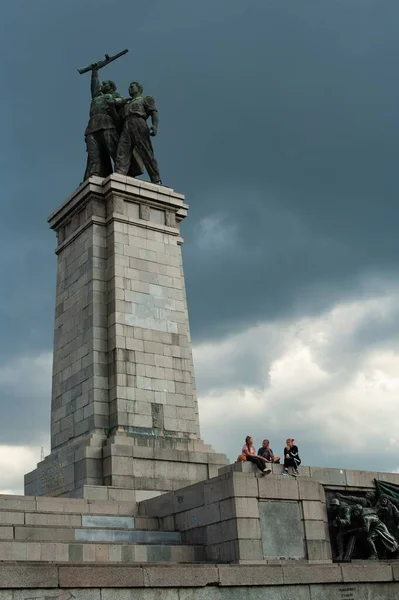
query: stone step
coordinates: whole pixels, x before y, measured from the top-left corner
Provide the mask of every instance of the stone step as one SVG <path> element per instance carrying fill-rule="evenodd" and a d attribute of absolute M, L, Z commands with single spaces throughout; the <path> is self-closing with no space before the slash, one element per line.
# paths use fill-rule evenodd
<path fill-rule="evenodd" d="M 181 532 L 164 531 L 134 530 L 129 531 L 98 529 L 75 529 L 75 541 L 98 542 L 128 542 L 138 544 L 182 544 Z"/>
<path fill-rule="evenodd" d="M 15 561 L 19 562 L 28 561 L 51 563 L 57 562 L 64 563 L 72 562 L 131 563 L 191 563 L 204 561 L 204 546 L 169 545 L 165 544 L 156 545 L 112 543 L 58 542 L 12 541 L 0 541 L 0 561 Z"/>
<path fill-rule="evenodd" d="M 133 517 L 105 516 L 99 515 L 82 515 L 82 526 L 88 528 L 102 528 L 135 529 L 135 518 Z"/>
<path fill-rule="evenodd" d="M 60 497 L 56 498 L 43 496 L 28 496 L 0 495 L 0 512 L 18 512 L 20 511 L 25 512 L 77 514 L 91 514 L 104 515 L 135 516 L 137 505 L 136 501 L 104 500 L 73 498 L 64 498 Z"/>
<path fill-rule="evenodd" d="M 107 528 L 103 529 L 96 527 L 89 528 L 59 527 L 19 525 L 15 526 L 6 526 L 0 527 L 0 539 L 5 540 L 21 540 L 29 542 L 39 541 L 56 542 L 72 542 L 76 541 L 83 542 L 128 543 L 135 544 L 181 544 L 181 533 L 173 531 L 125 529 L 115 529 Z"/>
<path fill-rule="evenodd" d="M 19 525 L 65 527 L 92 527 L 126 529 L 148 529 L 155 530 L 159 528 L 159 520 L 156 518 L 109 515 L 96 515 L 67 513 L 69 514 L 41 512 L 7 511 L 0 511 L 0 526 L 15 526 Z"/>

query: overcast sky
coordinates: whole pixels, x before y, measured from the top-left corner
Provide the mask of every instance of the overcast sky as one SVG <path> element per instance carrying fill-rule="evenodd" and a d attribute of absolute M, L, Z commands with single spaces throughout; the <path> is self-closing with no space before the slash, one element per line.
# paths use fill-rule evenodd
<path fill-rule="evenodd" d="M 80 183 L 85 165 L 84 131 L 88 117 L 90 75 L 80 76 L 75 69 L 128 47 L 130 53 L 104 70 L 125 95 L 130 80 L 139 80 L 158 103 L 160 124 L 155 146 L 164 182 L 185 195 L 191 208 L 184 226 L 184 258 L 203 438 L 234 461 L 247 433 L 259 443 L 266 436 L 280 455 L 286 435 L 296 438 L 304 464 L 383 470 L 399 469 L 399 286 L 398 277 L 399 235 L 399 67 L 399 0 L 135 0 L 13 0 L 3 6 L 0 27 L 2 91 L 0 98 L 2 120 L 0 254 L 1 295 L 0 300 L 0 491 L 23 492 L 22 476 L 39 461 L 41 445 L 48 452 L 51 364 L 56 266 L 54 234 L 47 228 L 46 218 Z"/>

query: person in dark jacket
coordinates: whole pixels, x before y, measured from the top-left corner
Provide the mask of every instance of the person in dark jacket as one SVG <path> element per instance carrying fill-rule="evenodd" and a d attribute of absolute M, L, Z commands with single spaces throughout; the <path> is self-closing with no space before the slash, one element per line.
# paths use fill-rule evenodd
<path fill-rule="evenodd" d="M 262 443 L 262 447 L 258 449 L 258 456 L 265 458 L 266 462 L 271 463 L 276 463 L 276 464 L 280 462 L 280 458 L 279 456 L 275 456 L 272 449 L 270 448 L 270 444 L 269 440 L 265 439 Z"/>
<path fill-rule="evenodd" d="M 293 476 L 299 475 L 298 467 L 301 463 L 298 452 L 298 447 L 294 443 L 294 438 L 287 438 L 286 443 L 284 450 L 284 469 L 283 474 L 288 476 L 288 469 L 291 465 L 293 472 Z"/>

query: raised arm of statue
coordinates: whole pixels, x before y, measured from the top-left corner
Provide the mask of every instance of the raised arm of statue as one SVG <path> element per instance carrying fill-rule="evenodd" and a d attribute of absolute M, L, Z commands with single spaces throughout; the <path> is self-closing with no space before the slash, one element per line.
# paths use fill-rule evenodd
<path fill-rule="evenodd" d="M 364 507 L 367 506 L 367 501 L 365 498 L 348 495 L 340 494 L 342 493 L 337 493 L 336 496 L 345 503 L 349 504 L 354 505 L 358 504 Z"/>
<path fill-rule="evenodd" d="M 91 95 L 93 99 L 100 95 L 101 93 L 101 87 L 99 79 L 98 68 L 93 68 L 91 72 Z"/>

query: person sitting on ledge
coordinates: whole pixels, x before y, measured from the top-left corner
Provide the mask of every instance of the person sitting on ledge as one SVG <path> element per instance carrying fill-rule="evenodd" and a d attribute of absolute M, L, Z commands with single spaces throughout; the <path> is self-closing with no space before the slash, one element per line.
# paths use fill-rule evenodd
<path fill-rule="evenodd" d="M 250 435 L 245 438 L 245 444 L 242 449 L 242 454 L 245 455 L 247 461 L 255 463 L 258 469 L 264 473 L 267 474 L 271 472 L 271 469 L 267 465 L 266 460 L 262 457 L 256 455 L 255 448 L 253 444 L 253 439 Z"/>
<path fill-rule="evenodd" d="M 266 461 L 268 463 L 273 463 L 277 464 L 280 463 L 280 458 L 279 456 L 275 456 L 271 448 L 270 449 L 270 444 L 269 440 L 265 439 L 262 443 L 262 447 L 258 449 L 258 456 L 263 457 Z"/>
<path fill-rule="evenodd" d="M 293 470 L 293 476 L 299 475 L 298 467 L 301 463 L 298 452 L 298 447 L 294 443 L 294 438 L 287 438 L 286 443 L 284 450 L 284 469 L 283 474 L 288 476 L 288 468 L 291 466 Z"/>

